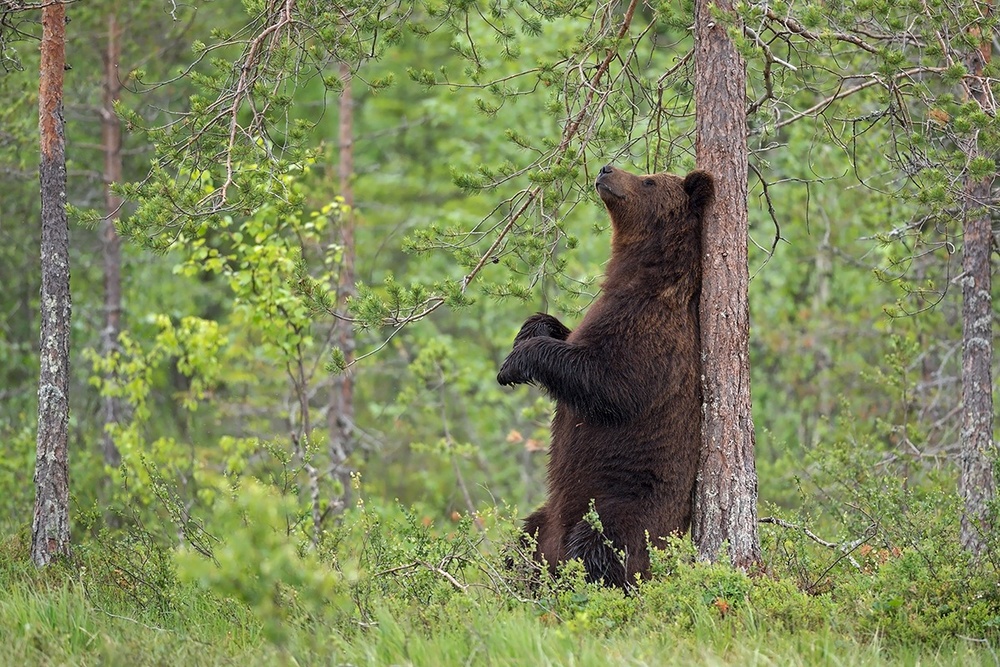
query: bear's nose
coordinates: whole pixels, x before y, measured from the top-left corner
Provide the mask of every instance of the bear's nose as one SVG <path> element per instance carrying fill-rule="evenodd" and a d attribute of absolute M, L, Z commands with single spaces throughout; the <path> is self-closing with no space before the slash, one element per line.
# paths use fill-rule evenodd
<path fill-rule="evenodd" d="M 611 164 L 606 164 L 601 168 L 600 173 L 604 174 L 608 174 L 612 172 L 614 169 Z"/>

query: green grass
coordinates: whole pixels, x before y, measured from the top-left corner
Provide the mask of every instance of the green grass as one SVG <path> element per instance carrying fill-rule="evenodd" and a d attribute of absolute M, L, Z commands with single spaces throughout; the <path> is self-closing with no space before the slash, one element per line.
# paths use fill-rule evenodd
<path fill-rule="evenodd" d="M 651 578 L 633 596 L 585 583 L 581 564 L 571 562 L 557 578 L 533 577 L 527 586 L 517 578 L 530 568 L 513 539 L 516 522 L 498 511 L 435 526 L 410 510 L 389 504 L 361 503 L 341 515 L 316 550 L 301 535 L 287 534 L 287 502 L 259 485 L 245 481 L 236 493 L 218 496 L 205 523 L 214 558 L 169 546 L 174 536 L 156 538 L 135 526 L 83 539 L 76 545 L 73 560 L 39 571 L 28 562 L 25 530 L 0 542 L 0 665 L 171 665 L 340 665 L 515 666 L 698 665 L 838 667 L 849 665 L 1000 665 L 994 648 L 1000 639 L 1000 580 L 990 559 L 970 560 L 949 528 L 901 547 L 863 545 L 849 558 L 816 544 L 800 532 L 762 525 L 763 575 L 752 577 L 724 563 L 700 563 L 689 539 L 672 539 L 665 551 L 655 551 Z"/>
<path fill-rule="evenodd" d="M 692 565 L 670 577 L 646 585 L 638 596 L 628 597 L 569 579 L 534 601 L 517 601 L 483 585 L 459 590 L 430 571 L 427 578 L 391 583 L 363 601 L 364 610 L 333 604 L 317 613 L 282 612 L 277 632 L 249 608 L 196 585 L 173 582 L 168 605 L 147 604 L 133 582 L 121 572 L 93 572 L 79 561 L 38 572 L 16 553 L 21 544 L 13 540 L 0 553 L 0 633 L 5 665 L 240 665 L 487 665 L 498 666 L 715 665 L 766 666 L 923 665 L 996 665 L 998 660 L 987 642 L 948 636 L 940 641 L 901 642 L 884 639 L 879 633 L 859 634 L 852 618 L 837 618 L 838 609 L 831 599 L 805 597 L 778 580 L 753 581 L 723 566 Z M 726 590 L 739 597 L 725 615 L 706 598 Z"/>
<path fill-rule="evenodd" d="M 298 627 L 289 634 L 283 648 L 265 641 L 251 623 L 222 619 L 207 606 L 194 605 L 187 614 L 169 620 L 147 618 L 139 609 L 106 608 L 75 584 L 34 591 L 23 581 L 9 589 L 0 605 L 0 632 L 5 637 L 4 662 L 10 665 L 275 665 L 282 664 L 437 665 L 581 665 L 738 665 L 815 666 L 919 664 L 924 665 L 995 665 L 995 658 L 986 646 L 973 642 L 952 641 L 937 647 L 884 647 L 877 638 L 860 642 L 825 630 L 781 633 L 737 623 L 700 626 L 688 633 L 650 632 L 646 628 L 603 634 L 544 623 L 529 609 L 521 607 L 464 616 L 429 626 L 387 613 L 378 613 L 375 624 L 348 634 L 324 628 Z"/>

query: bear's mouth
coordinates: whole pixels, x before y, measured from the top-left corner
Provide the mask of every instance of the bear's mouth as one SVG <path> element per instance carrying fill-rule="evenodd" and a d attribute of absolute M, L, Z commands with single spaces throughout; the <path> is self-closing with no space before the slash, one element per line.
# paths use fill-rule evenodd
<path fill-rule="evenodd" d="M 595 186 L 600 196 L 606 200 L 608 196 L 614 197 L 616 199 L 625 199 L 624 194 L 614 188 L 609 184 L 605 174 L 600 174 L 596 180 Z"/>

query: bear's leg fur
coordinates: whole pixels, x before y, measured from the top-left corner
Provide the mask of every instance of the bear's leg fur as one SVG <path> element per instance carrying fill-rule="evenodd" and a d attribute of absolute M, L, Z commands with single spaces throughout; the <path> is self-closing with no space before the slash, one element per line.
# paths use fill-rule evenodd
<path fill-rule="evenodd" d="M 580 520 L 569 532 L 566 539 L 566 558 L 579 558 L 584 564 L 588 581 L 597 582 L 628 589 L 636 584 L 636 572 L 648 575 L 649 561 L 645 532 L 635 521 L 636 509 L 625 506 L 604 505 L 598 508 L 601 530 L 597 530 L 588 519 Z"/>
<path fill-rule="evenodd" d="M 522 543 L 526 549 L 531 548 L 531 544 L 527 537 L 534 538 L 534 547 L 532 557 L 539 565 L 546 566 L 554 573 L 556 565 L 563 559 L 561 536 L 556 528 L 552 524 L 550 513 L 545 504 L 529 516 L 525 521 L 523 531 L 526 537 Z"/>
<path fill-rule="evenodd" d="M 527 517 L 524 523 L 523 532 L 525 536 L 534 540 L 534 558 L 539 561 L 540 549 L 542 544 L 547 523 L 547 511 L 544 505 Z M 529 546 L 530 542 L 526 539 L 521 542 L 526 546 Z"/>

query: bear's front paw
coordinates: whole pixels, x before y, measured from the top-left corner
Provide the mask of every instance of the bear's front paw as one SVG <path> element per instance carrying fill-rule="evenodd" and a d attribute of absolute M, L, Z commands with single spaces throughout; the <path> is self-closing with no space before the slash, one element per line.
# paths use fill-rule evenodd
<path fill-rule="evenodd" d="M 566 327 L 556 318 L 550 315 L 542 313 L 536 313 L 525 321 L 515 338 L 514 343 L 514 347 L 527 340 L 537 337 L 550 337 L 565 341 L 571 331 Z"/>
<path fill-rule="evenodd" d="M 512 386 L 518 384 L 530 383 L 530 376 L 524 366 L 522 355 L 516 350 L 510 353 L 502 365 L 497 377 L 498 383 L 503 386 Z"/>

